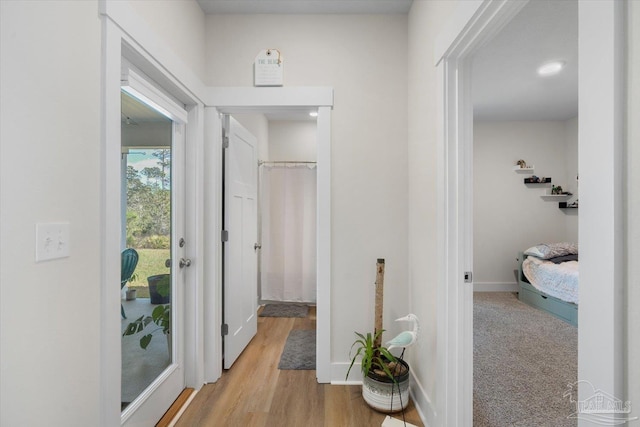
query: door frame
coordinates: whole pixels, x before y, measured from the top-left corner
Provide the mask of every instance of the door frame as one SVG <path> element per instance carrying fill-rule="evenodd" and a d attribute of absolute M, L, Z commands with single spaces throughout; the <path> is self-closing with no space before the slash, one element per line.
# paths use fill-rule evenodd
<path fill-rule="evenodd" d="M 580 323 L 578 339 L 578 379 L 590 381 L 596 388 L 623 398 L 623 309 L 621 297 L 623 288 L 623 244 L 624 234 L 622 192 L 622 171 L 624 76 L 624 2 L 579 2 L 579 110 L 579 172 L 581 184 L 581 212 L 579 237 L 581 252 Z M 435 61 L 438 79 L 438 240 L 438 306 L 445 308 L 437 314 L 438 381 L 437 412 L 439 416 L 438 425 L 471 425 L 473 420 L 473 387 L 472 284 L 464 284 L 464 271 L 472 271 L 472 173 L 473 123 L 470 85 L 470 57 L 481 44 L 500 30 L 527 3 L 500 0 L 462 2 L 437 39 Z M 585 400 L 593 395 L 593 390 L 580 384 L 578 400 Z M 586 420 L 579 420 L 579 425 L 586 425 Z"/>
<path fill-rule="evenodd" d="M 204 178 L 210 186 L 205 197 L 205 208 L 207 212 L 205 236 L 215 236 L 206 242 L 205 250 L 208 259 L 213 260 L 205 266 L 206 285 L 204 300 L 206 306 L 215 308 L 204 313 L 206 325 L 214 325 L 205 331 L 205 378 L 207 382 L 215 382 L 222 374 L 222 290 L 221 265 L 222 243 L 219 237 L 221 232 L 222 146 L 222 114 L 247 113 L 265 113 L 271 111 L 298 109 L 317 109 L 317 251 L 317 329 L 316 374 L 318 383 L 331 383 L 330 303 L 331 289 L 331 112 L 333 105 L 333 89 L 329 87 L 277 87 L 271 88 L 229 87 L 225 88 L 209 88 L 206 98 L 205 120 L 206 158 L 208 167 Z"/>
<path fill-rule="evenodd" d="M 184 364 L 182 368 L 186 386 L 199 388 L 204 382 L 203 376 L 202 291 L 202 264 L 199 260 L 202 250 L 203 202 L 203 104 L 199 99 L 177 75 L 184 75 L 180 72 L 171 72 L 155 57 L 149 53 L 148 46 L 154 46 L 152 32 L 135 22 L 135 14 L 126 2 L 100 2 L 102 25 L 102 123 L 101 135 L 102 161 L 100 166 L 102 186 L 101 281 L 101 405 L 100 423 L 104 426 L 120 425 L 127 420 L 122 418 L 120 404 L 121 380 L 119 375 L 112 374 L 121 370 L 119 293 L 113 285 L 118 281 L 120 269 L 121 206 L 120 159 L 120 97 L 122 65 L 127 61 L 149 76 L 169 94 L 185 106 L 188 118 L 186 127 L 185 184 L 186 225 L 185 238 L 190 243 L 186 256 L 194 262 L 186 273 L 184 295 Z M 167 57 L 165 52 L 164 63 L 181 64 L 174 58 Z M 147 49 L 143 48 L 136 40 L 143 40 Z M 187 76 L 188 85 L 194 84 Z M 130 33 L 136 33 L 136 38 L 131 37 Z"/>

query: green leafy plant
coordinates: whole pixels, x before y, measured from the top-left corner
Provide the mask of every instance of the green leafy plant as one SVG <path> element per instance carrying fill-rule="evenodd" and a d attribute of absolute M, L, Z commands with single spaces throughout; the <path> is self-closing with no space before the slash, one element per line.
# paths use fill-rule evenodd
<path fill-rule="evenodd" d="M 397 362 L 396 358 L 389 351 L 386 347 L 380 345 L 375 346 L 384 331 L 383 329 L 373 334 L 370 332 L 365 335 L 355 332 L 358 339 L 352 344 L 350 352 L 351 362 L 345 378 L 348 378 L 351 369 L 358 358 L 361 358 L 361 369 L 363 376 L 367 376 L 370 372 L 382 376 L 386 375 L 396 383 L 396 379 L 391 370 Z M 351 355 L 355 348 L 355 354 Z"/>
<path fill-rule="evenodd" d="M 153 337 L 153 333 L 162 330 L 164 335 L 169 334 L 171 330 L 171 313 L 170 304 L 156 306 L 152 312 L 151 316 L 147 316 L 143 315 L 138 318 L 129 324 L 123 333 L 123 336 L 132 335 L 143 331 L 147 326 L 151 324 L 156 326 L 156 328 L 140 338 L 140 347 L 146 349 L 150 343 Z M 169 295 L 170 291 L 170 280 L 164 280 L 156 286 L 158 292 L 162 297 Z"/>
<path fill-rule="evenodd" d="M 154 332 L 161 330 L 165 335 L 170 333 L 171 323 L 171 315 L 170 304 L 156 306 L 150 316 L 143 315 L 128 325 L 123 334 L 123 336 L 132 335 L 143 331 L 149 324 L 154 324 L 156 328 L 140 338 L 140 347 L 146 349 L 152 340 Z"/>

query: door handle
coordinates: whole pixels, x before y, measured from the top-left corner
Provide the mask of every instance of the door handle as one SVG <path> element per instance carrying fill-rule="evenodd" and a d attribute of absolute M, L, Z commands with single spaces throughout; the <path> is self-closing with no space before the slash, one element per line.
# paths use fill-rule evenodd
<path fill-rule="evenodd" d="M 179 266 L 180 268 L 189 267 L 191 266 L 191 262 L 193 262 L 189 259 L 181 258 L 179 262 Z"/>
<path fill-rule="evenodd" d="M 255 243 L 254 246 L 254 251 L 257 251 L 257 249 L 261 249 L 261 245 L 257 243 Z"/>

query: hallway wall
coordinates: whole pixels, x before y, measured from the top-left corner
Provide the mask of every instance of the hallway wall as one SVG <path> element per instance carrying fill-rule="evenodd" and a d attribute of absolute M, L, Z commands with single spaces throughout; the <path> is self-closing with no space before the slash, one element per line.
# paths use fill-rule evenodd
<path fill-rule="evenodd" d="M 0 204 L 1 208 L 0 269 L 0 426 L 99 426 L 101 341 L 100 330 L 101 230 L 100 121 L 100 26 L 97 1 L 67 2 L 36 2 L 0 1 L 0 112 Z M 35 223 L 70 222 L 69 257 L 35 263 Z"/>
<path fill-rule="evenodd" d="M 281 161 L 317 161 L 317 125 L 315 121 L 294 121 L 278 120 L 269 122 L 269 157 L 264 160 Z"/>
<path fill-rule="evenodd" d="M 385 326 L 390 336 L 402 326 L 391 321 L 405 314 L 407 302 L 407 173 L 406 129 L 407 15 L 217 15 L 207 16 L 207 84 L 213 86 L 253 86 L 253 59 L 262 48 L 278 48 L 284 58 L 284 86 L 332 86 L 335 92 L 335 106 L 332 112 L 332 215 L 331 340 L 335 379 L 343 379 L 355 331 L 373 330 L 375 266 L 377 258 L 386 258 L 385 299 Z"/>
<path fill-rule="evenodd" d="M 102 371 L 104 355 L 113 350 L 103 347 L 101 284 L 103 272 L 102 235 L 102 161 L 101 138 L 102 96 L 101 91 L 102 55 L 100 2 L 96 0 L 72 1 L 26 1 L 2 0 L 0 4 L 0 308 L 0 426 L 113 426 L 120 419 L 119 402 L 104 412 L 105 401 L 113 403 L 114 390 L 104 393 L 103 376 L 113 374 Z M 202 59 L 204 28 L 193 22 L 204 17 L 195 1 L 132 1 L 132 6 L 146 17 L 128 16 L 134 24 L 155 29 L 164 46 L 186 61 L 188 71 L 200 75 L 204 67 L 197 65 Z M 70 222 L 70 257 L 35 263 L 35 223 Z M 173 31 L 166 31 L 168 22 Z"/>
<path fill-rule="evenodd" d="M 137 13 L 140 20 L 138 26 L 145 24 L 162 39 L 163 44 L 162 48 L 166 48 L 174 54 L 202 81 L 206 80 L 206 62 L 203 53 L 205 49 L 205 15 L 195 0 L 126 0 L 133 10 Z"/>
<path fill-rule="evenodd" d="M 437 145 L 438 132 L 442 132 L 442 125 L 437 116 L 439 99 L 434 53 L 438 34 L 457 7 L 457 1 L 414 1 L 409 15 L 408 116 L 408 190 L 409 300 L 410 310 L 421 319 L 420 338 L 416 345 L 407 352 L 414 375 L 419 384 L 413 386 L 425 394 L 423 404 L 431 406 L 422 408 L 429 423 L 435 422 L 437 375 L 439 368 L 437 364 L 437 284 L 438 274 L 437 209 L 438 203 L 437 160 L 438 156 Z"/>

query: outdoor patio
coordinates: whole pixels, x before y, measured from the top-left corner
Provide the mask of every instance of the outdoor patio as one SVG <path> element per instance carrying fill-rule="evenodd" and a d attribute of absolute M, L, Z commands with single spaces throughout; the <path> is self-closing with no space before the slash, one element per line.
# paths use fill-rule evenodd
<path fill-rule="evenodd" d="M 170 359 L 167 340 L 160 329 L 155 324 L 149 324 L 142 332 L 132 335 L 122 337 L 122 397 L 123 407 L 134 400 L 170 363 Z M 123 299 L 122 303 L 127 319 L 121 319 L 121 333 L 125 330 L 128 324 L 143 315 L 150 316 L 156 305 L 151 304 L 149 298 L 138 298 L 128 301 Z M 146 349 L 142 349 L 139 342 L 140 337 L 154 331 L 152 340 Z"/>

